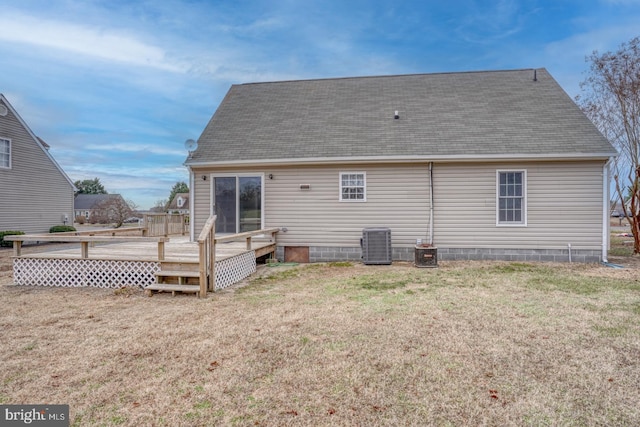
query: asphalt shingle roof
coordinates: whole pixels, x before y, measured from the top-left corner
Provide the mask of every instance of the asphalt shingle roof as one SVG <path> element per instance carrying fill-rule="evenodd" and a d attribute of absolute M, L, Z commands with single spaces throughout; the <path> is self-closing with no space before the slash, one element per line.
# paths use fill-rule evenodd
<path fill-rule="evenodd" d="M 607 157 L 617 153 L 545 69 L 408 75 L 275 82 L 233 85 L 206 127 L 198 142 L 198 148 L 186 163 L 191 165 L 229 162 L 358 158 L 462 158 L 466 159 L 495 157 Z M 399 112 L 399 119 L 394 119 L 395 110 Z"/>
<path fill-rule="evenodd" d="M 77 194 L 74 199 L 74 209 L 79 210 L 90 210 L 95 208 L 93 207 L 107 200 L 116 199 L 122 198 L 120 194 Z"/>

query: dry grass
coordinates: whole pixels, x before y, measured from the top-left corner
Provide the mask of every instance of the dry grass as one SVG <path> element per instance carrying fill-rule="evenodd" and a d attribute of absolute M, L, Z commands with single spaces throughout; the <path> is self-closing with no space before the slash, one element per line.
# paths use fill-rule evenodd
<path fill-rule="evenodd" d="M 2 345 L 0 349 L 0 403 L 70 403 L 72 425 L 182 426 L 211 425 L 252 426 L 305 425 L 640 425 L 640 270 L 619 270 L 590 265 L 574 265 L 466 262 L 441 264 L 439 269 L 417 269 L 405 264 L 379 267 L 337 264 L 264 268 L 268 274 L 243 286 L 199 300 L 191 296 L 157 295 L 149 299 L 137 291 L 0 287 Z"/>

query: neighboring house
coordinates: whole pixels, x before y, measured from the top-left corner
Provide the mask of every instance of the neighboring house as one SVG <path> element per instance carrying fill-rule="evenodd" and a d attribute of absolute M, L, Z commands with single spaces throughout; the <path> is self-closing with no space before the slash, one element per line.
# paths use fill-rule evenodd
<path fill-rule="evenodd" d="M 391 229 L 394 260 L 413 260 L 417 238 L 437 246 L 439 259 L 569 260 L 591 261 L 606 260 L 608 247 L 609 205 L 608 163 L 616 151 L 544 68 L 519 70 L 346 78 L 233 85 L 199 138 L 198 147 L 184 163 L 190 169 L 193 239 L 213 212 L 217 215 L 217 233 L 239 232 L 262 227 L 280 227 L 278 258 L 307 257 L 310 262 L 360 258 L 363 228 L 382 227 Z"/>
<path fill-rule="evenodd" d="M 47 232 L 53 226 L 71 222 L 73 213 L 74 185 L 49 152 L 49 146 L 36 136 L 4 96 L 0 95 L 0 231 L 11 230 L 33 233 Z"/>
<path fill-rule="evenodd" d="M 170 213 L 189 214 L 189 193 L 176 193 L 173 199 L 169 205 L 167 210 Z"/>
<path fill-rule="evenodd" d="M 108 222 L 111 218 L 111 214 L 109 211 L 109 207 L 120 206 L 128 206 L 120 194 L 76 194 L 74 202 L 74 206 L 75 218 L 84 217 L 87 221 L 100 222 Z"/>

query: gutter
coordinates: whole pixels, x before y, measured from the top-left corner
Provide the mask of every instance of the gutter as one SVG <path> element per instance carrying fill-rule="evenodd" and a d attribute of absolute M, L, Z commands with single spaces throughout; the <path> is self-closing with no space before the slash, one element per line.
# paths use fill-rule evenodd
<path fill-rule="evenodd" d="M 186 161 L 184 166 L 191 167 L 236 167 L 240 166 L 247 167 L 258 166 L 262 167 L 267 165 L 274 166 L 326 165 L 334 165 L 338 163 L 346 164 L 399 163 L 431 162 L 438 161 L 467 162 L 541 161 L 562 161 L 585 160 L 606 160 L 611 158 L 612 152 L 603 152 L 601 153 L 577 153 L 555 154 L 539 154 L 535 155 L 527 154 L 495 154 L 470 156 L 466 154 L 456 155 L 436 155 L 390 156 L 333 157 L 297 158 L 274 159 L 233 160 L 213 161 Z"/>

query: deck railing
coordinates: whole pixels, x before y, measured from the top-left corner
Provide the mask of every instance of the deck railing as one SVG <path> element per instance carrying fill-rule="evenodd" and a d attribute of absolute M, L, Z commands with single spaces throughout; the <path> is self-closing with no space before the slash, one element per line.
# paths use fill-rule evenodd
<path fill-rule="evenodd" d="M 218 237 L 215 234 L 216 215 L 212 215 L 206 222 L 198 237 L 200 273 L 200 296 L 205 297 L 207 291 L 213 291 L 216 289 L 215 276 L 215 258 L 216 244 L 221 243 L 246 240 L 246 251 L 252 251 L 252 237 L 259 236 L 271 235 L 271 240 L 275 246 L 276 236 L 280 228 L 273 228 L 263 229 Z M 269 253 L 273 250 L 269 248 Z"/>
<path fill-rule="evenodd" d="M 89 245 L 99 242 L 104 243 L 139 242 L 156 242 L 158 246 L 158 260 L 164 260 L 165 256 L 165 243 L 169 241 L 169 237 L 153 237 L 131 236 L 98 235 L 57 233 L 51 234 L 43 234 L 15 235 L 5 236 L 5 240 L 9 241 L 13 241 L 14 256 L 17 257 L 21 256 L 22 242 L 45 242 L 80 243 L 80 255 L 82 259 L 88 259 Z"/>
<path fill-rule="evenodd" d="M 214 215 L 208 218 L 198 238 L 199 256 L 199 271 L 200 297 L 205 297 L 208 290 L 215 290 L 215 228 L 216 216 Z"/>

